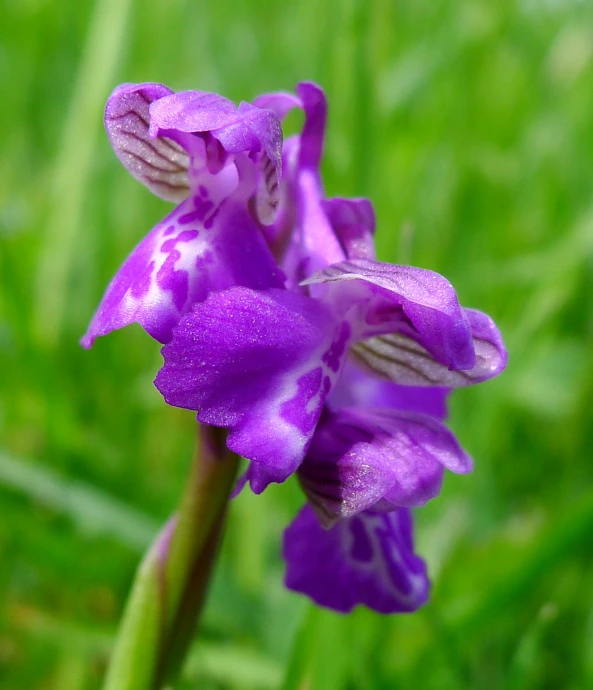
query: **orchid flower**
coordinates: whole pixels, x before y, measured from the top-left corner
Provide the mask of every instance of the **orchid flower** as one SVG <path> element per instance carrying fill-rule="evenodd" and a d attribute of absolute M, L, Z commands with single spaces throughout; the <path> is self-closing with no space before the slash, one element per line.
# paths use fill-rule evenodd
<path fill-rule="evenodd" d="M 374 247 L 375 215 L 368 199 L 325 198 L 320 170 L 328 107 L 322 90 L 312 83 L 301 83 L 294 94 L 268 93 L 238 107 L 220 96 L 199 92 L 174 93 L 158 84 L 125 85 L 116 90 L 107 103 L 106 126 L 114 150 L 129 171 L 155 193 L 180 205 L 142 241 L 114 278 L 82 343 L 90 347 L 94 338 L 136 320 L 163 345 L 164 364 L 154 382 L 169 404 L 196 411 L 200 423 L 228 429 L 227 448 L 251 461 L 244 478 L 256 494 L 296 473 L 309 503 L 285 532 L 286 585 L 323 605 L 344 612 L 361 603 L 384 613 L 416 610 L 428 597 L 429 583 L 424 562 L 413 551 L 411 508 L 421 506 L 439 494 L 445 469 L 458 473 L 471 472 L 472 461 L 443 423 L 450 390 L 484 381 L 504 370 L 507 354 L 495 323 L 484 313 L 461 307 L 452 284 L 434 271 L 376 261 Z M 281 121 L 292 108 L 304 110 L 303 132 L 282 142 Z"/>

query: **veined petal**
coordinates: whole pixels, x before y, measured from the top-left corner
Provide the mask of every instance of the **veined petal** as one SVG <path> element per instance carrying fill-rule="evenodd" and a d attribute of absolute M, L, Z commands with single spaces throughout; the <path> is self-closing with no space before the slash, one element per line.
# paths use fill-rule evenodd
<path fill-rule="evenodd" d="M 388 513 L 376 513 L 366 512 L 340 522 L 327 532 L 321 527 L 310 507 L 306 505 L 284 533 L 283 554 L 286 564 L 285 584 L 289 589 L 306 595 L 319 605 L 345 613 L 351 611 L 356 605 L 364 605 L 380 613 L 397 613 L 414 611 L 427 601 L 430 585 L 424 561 L 414 553 L 411 513 L 404 508 Z"/>
<path fill-rule="evenodd" d="M 299 481 L 323 525 L 328 528 L 337 521 L 373 507 L 382 499 L 386 499 L 392 507 L 414 507 L 423 505 L 441 491 L 444 467 L 461 474 L 471 471 L 472 461 L 460 447 L 452 433 L 437 420 L 427 415 L 389 410 L 365 410 L 352 408 L 324 414 L 318 425 L 305 459 L 298 471 Z"/>
<path fill-rule="evenodd" d="M 335 320 L 331 311 L 321 302 L 290 291 L 271 289 L 259 292 L 239 287 L 212 294 L 181 319 L 170 342 L 163 350 L 165 363 L 154 382 L 169 404 L 198 411 L 198 420 L 206 424 L 229 427 L 228 448 L 262 466 L 262 472 L 251 477 L 253 490 L 259 493 L 270 481 L 283 482 L 301 463 L 330 389 L 340 370 L 348 343 L 349 325 Z"/>
<path fill-rule="evenodd" d="M 204 300 L 210 291 L 225 289 L 233 285 L 246 285 L 259 289 L 282 286 L 284 277 L 277 267 L 257 225 L 242 202 L 226 197 L 237 183 L 237 172 L 232 166 L 216 176 L 216 185 L 211 190 L 199 184 L 196 194 L 182 203 L 139 244 L 111 282 L 82 342 L 85 347 L 90 347 L 95 338 L 134 322 L 140 323 L 151 336 L 163 343 L 170 341 L 172 328 L 194 303 Z"/>
<path fill-rule="evenodd" d="M 329 408 L 334 411 L 344 407 L 383 408 L 423 413 L 443 421 L 447 416 L 446 400 L 450 392 L 450 388 L 434 387 L 420 387 L 399 385 L 367 371 L 367 366 L 362 369 L 353 362 L 350 356 L 346 362 L 342 373 L 332 391 L 327 403 Z"/>
<path fill-rule="evenodd" d="M 154 136 L 175 136 L 186 133 L 205 135 L 207 164 L 211 172 L 216 173 L 223 167 L 229 155 L 246 153 L 251 155 L 259 168 L 261 178 L 256 190 L 255 211 L 261 223 L 268 225 L 274 221 L 280 200 L 279 183 L 282 173 L 282 131 L 280 121 L 275 112 L 243 102 L 237 107 L 229 100 L 211 92 L 188 91 L 173 94 L 154 104 L 150 111 L 150 133 Z"/>
<path fill-rule="evenodd" d="M 273 223 L 276 217 L 280 200 L 280 182 L 282 175 L 282 143 L 283 139 L 280 121 L 272 110 L 263 110 L 247 103 L 241 103 L 238 111 L 242 114 L 244 126 L 261 142 L 263 150 L 257 158 L 261 178 L 256 190 L 255 201 L 255 210 L 259 221 L 266 226 Z M 218 138 L 228 151 L 232 151 L 222 131 L 212 133 Z"/>
<path fill-rule="evenodd" d="M 454 288 L 445 278 L 431 271 L 412 267 L 387 264 L 369 260 L 359 259 L 331 265 L 304 281 L 301 285 L 329 284 L 332 289 L 328 298 L 345 312 L 357 304 L 360 310 L 352 316 L 356 339 L 365 339 L 373 335 L 398 332 L 411 336 L 419 342 L 441 363 L 453 369 L 468 370 L 474 368 L 476 359 L 468 316 L 460 307 Z"/>
<path fill-rule="evenodd" d="M 143 84 L 124 84 L 114 90 L 107 102 L 105 113 L 105 125 L 109 139 L 118 158 L 133 176 L 144 184 L 156 195 L 166 200 L 179 202 L 189 196 L 189 183 L 188 178 L 189 156 L 180 145 L 171 139 L 163 137 L 154 140 L 149 133 L 150 105 L 172 93 L 165 85 L 152 83 Z"/>
<path fill-rule="evenodd" d="M 417 341 L 401 333 L 393 333 L 375 337 L 353 344 L 351 351 L 358 361 L 376 375 L 404 386 L 441 386 L 451 388 L 467 386 L 489 379 L 497 375 L 506 367 L 507 355 L 499 331 L 490 317 L 474 310 L 464 309 L 472 330 L 472 336 L 476 359 L 474 367 L 468 370 L 452 370 L 437 360 Z"/>

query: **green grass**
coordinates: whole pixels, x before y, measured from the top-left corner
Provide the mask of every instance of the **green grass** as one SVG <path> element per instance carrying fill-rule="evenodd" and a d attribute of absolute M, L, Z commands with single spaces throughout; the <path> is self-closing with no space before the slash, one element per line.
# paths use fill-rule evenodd
<path fill-rule="evenodd" d="M 226 541 L 201 630 L 180 688 L 358 690 L 393 688 L 508 690 L 593 688 L 593 413 L 593 5 L 583 0 L 384 0 L 216 2 L 100 0 L 57 3 L 5 0 L 0 11 L 0 460 L 0 687 L 4 690 L 90 690 L 99 686 L 135 566 L 156 528 L 176 506 L 192 454 L 193 415 L 166 407 L 151 382 L 160 362 L 158 347 L 135 326 L 110 336 L 86 353 L 77 343 L 110 277 L 137 241 L 167 212 L 168 205 L 152 196 L 121 168 L 102 130 L 102 107 L 112 87 L 123 81 L 162 81 L 174 88 L 212 89 L 238 101 L 313 78 L 326 88 L 331 108 L 324 173 L 328 194 L 368 195 L 377 207 L 380 257 L 438 270 L 454 283 L 464 304 L 486 310 L 499 322 L 510 350 L 510 368 L 500 379 L 453 395 L 451 425 L 477 462 L 471 477 L 448 476 L 442 496 L 418 513 L 418 540 L 435 582 L 432 602 L 415 615 L 385 618 L 360 609 L 348 618 L 317 610 L 281 587 L 280 532 L 302 500 L 291 482 L 256 497 L 245 492 L 233 502 Z"/>

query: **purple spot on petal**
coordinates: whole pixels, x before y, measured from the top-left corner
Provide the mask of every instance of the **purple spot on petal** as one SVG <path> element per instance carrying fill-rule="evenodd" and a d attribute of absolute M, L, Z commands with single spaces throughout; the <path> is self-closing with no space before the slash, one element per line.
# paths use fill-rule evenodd
<path fill-rule="evenodd" d="M 181 312 L 185 306 L 189 295 L 189 275 L 187 270 L 175 270 L 176 263 L 181 257 L 181 253 L 177 248 L 177 244 L 190 242 L 199 236 L 198 230 L 185 230 L 179 233 L 176 237 L 166 240 L 161 246 L 160 251 L 169 255 L 159 270 L 156 279 L 159 286 L 164 290 L 171 290 L 173 302 L 178 311 Z"/>
<path fill-rule="evenodd" d="M 183 215 L 178 219 L 178 223 L 182 225 L 188 224 L 193 222 L 197 220 L 201 220 L 199 213 L 196 210 L 191 212 Z"/>
<path fill-rule="evenodd" d="M 175 225 L 171 225 L 164 231 L 163 236 L 167 236 L 172 234 L 175 231 L 176 227 Z"/>
<path fill-rule="evenodd" d="M 216 210 L 210 216 L 210 217 L 205 220 L 203 224 L 205 229 L 211 229 L 217 216 L 220 209 L 220 206 L 216 208 Z"/>
<path fill-rule="evenodd" d="M 322 368 L 318 367 L 304 375 L 297 382 L 298 391 L 295 397 L 282 405 L 281 412 L 281 416 L 287 421 L 295 426 L 305 434 L 309 434 L 315 426 L 323 405 L 324 397 L 318 400 L 313 410 L 307 411 L 308 404 L 319 392 L 322 384 L 323 372 Z"/>
<path fill-rule="evenodd" d="M 355 561 L 369 563 L 373 558 L 373 546 L 362 521 L 359 518 L 355 517 L 350 520 L 349 526 L 352 539 L 352 545 L 350 551 L 350 555 Z"/>
<path fill-rule="evenodd" d="M 160 251 L 164 253 L 172 252 L 175 248 L 178 242 L 189 242 L 195 239 L 199 236 L 199 231 L 194 229 L 195 230 L 185 230 L 180 233 L 174 238 L 169 239 L 164 242 L 161 246 Z"/>
<path fill-rule="evenodd" d="M 179 270 L 175 270 L 175 264 L 181 256 L 179 251 L 175 250 L 171 252 L 158 272 L 157 277 L 157 282 L 162 289 L 171 291 L 173 302 L 177 310 L 181 312 L 187 300 L 189 291 L 189 277 L 187 271 Z"/>
<path fill-rule="evenodd" d="M 197 217 L 200 221 L 204 221 L 207 215 L 214 207 L 214 205 L 212 201 L 196 196 L 194 199 L 194 203 L 196 210 Z"/>
<path fill-rule="evenodd" d="M 208 192 L 207 188 L 203 185 L 199 185 L 198 190 L 199 194 L 203 197 L 208 197 Z"/>
<path fill-rule="evenodd" d="M 322 360 L 332 371 L 337 372 L 341 363 L 351 331 L 350 325 L 346 322 L 342 322 L 342 324 L 337 339 L 333 341 L 328 351 L 323 355 Z"/>

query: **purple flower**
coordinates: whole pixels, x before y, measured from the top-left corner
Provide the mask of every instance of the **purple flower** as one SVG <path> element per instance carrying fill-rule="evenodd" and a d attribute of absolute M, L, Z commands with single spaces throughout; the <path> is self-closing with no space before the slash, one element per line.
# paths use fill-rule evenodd
<path fill-rule="evenodd" d="M 118 87 L 109 98 L 105 113 L 105 126 L 114 151 L 127 170 L 160 197 L 179 204 L 171 214 L 154 228 L 136 248 L 113 279 L 82 341 L 89 348 L 96 337 L 137 321 L 158 341 L 167 342 L 179 317 L 213 291 L 239 284 L 257 289 L 284 286 L 284 276 L 275 263 L 261 231 L 262 224 L 273 222 L 278 207 L 282 141 L 280 121 L 272 111 L 244 103 L 236 107 L 231 101 L 212 93 L 193 91 L 174 93 L 162 84 L 126 84 Z"/>
<path fill-rule="evenodd" d="M 361 603 L 383 613 L 414 610 L 427 599 L 429 585 L 423 561 L 413 553 L 411 508 L 421 506 L 440 492 L 445 468 L 458 473 L 470 472 L 473 463 L 443 423 L 449 391 L 494 377 L 506 367 L 506 351 L 494 322 L 483 313 L 461 307 L 451 283 L 432 271 L 377 262 L 374 251 L 375 216 L 368 199 L 325 198 L 319 170 L 328 108 L 321 88 L 302 82 L 295 94 L 267 94 L 239 107 L 213 93 L 185 92 L 175 94 L 161 85 L 122 86 L 113 93 L 106 108 L 106 125 L 113 147 L 124 165 L 154 192 L 181 205 L 142 241 L 112 282 L 82 344 L 90 345 L 95 337 L 136 320 L 163 344 L 164 365 L 154 382 L 169 404 L 197 411 L 199 422 L 228 429 L 227 447 L 251 461 L 245 478 L 255 493 L 296 473 L 309 502 L 285 533 L 286 585 L 329 607 L 344 612 Z M 282 143 L 280 121 L 295 106 L 304 110 L 303 132 Z"/>

